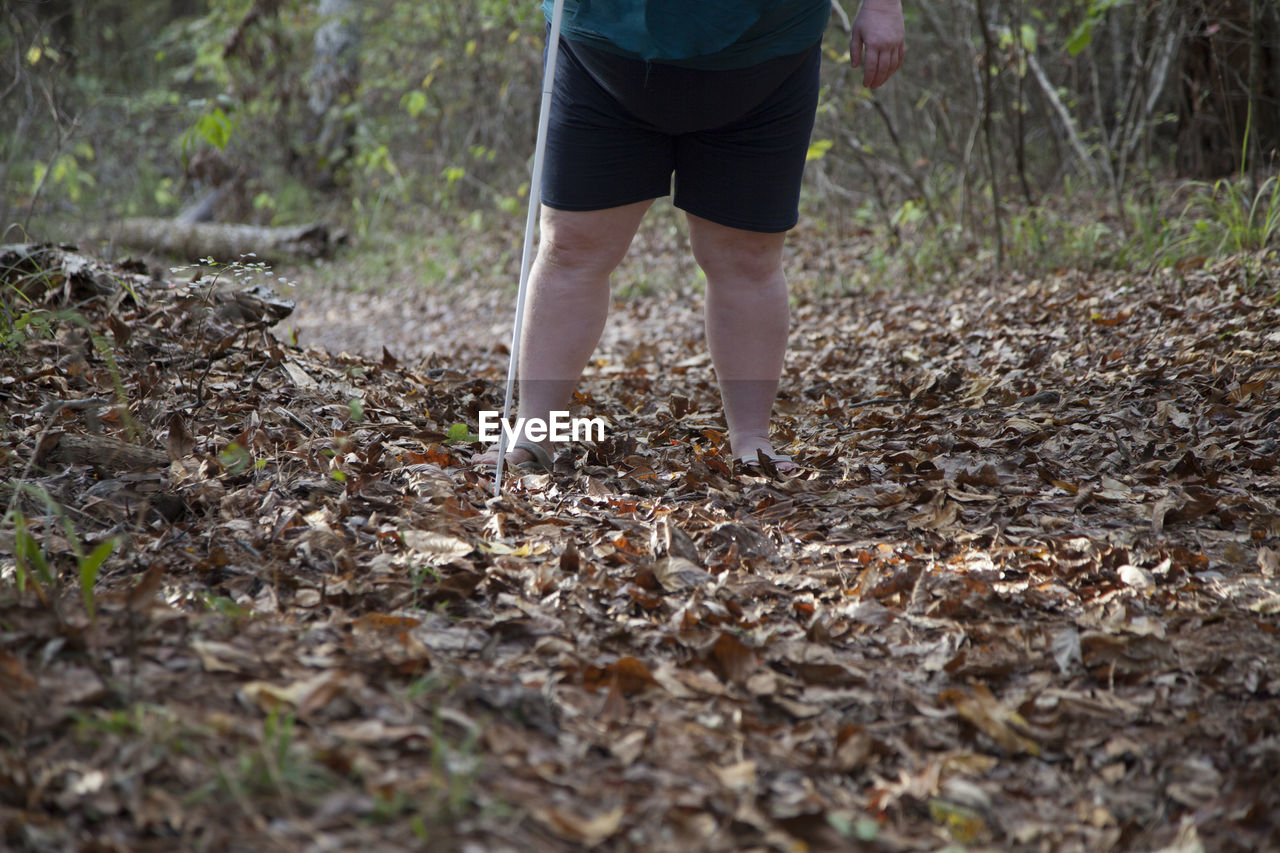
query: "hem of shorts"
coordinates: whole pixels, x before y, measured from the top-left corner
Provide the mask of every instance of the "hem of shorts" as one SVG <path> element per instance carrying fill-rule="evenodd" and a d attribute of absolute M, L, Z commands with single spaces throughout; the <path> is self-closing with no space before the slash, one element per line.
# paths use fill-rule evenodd
<path fill-rule="evenodd" d="M 559 202 L 543 197 L 540 201 L 541 205 L 552 209 L 573 212 L 584 212 L 606 210 L 638 203 L 645 201 L 651 201 L 671 195 L 670 191 L 653 194 L 641 194 L 628 200 L 612 201 L 605 203 L 569 203 Z"/>
<path fill-rule="evenodd" d="M 787 232 L 795 228 L 799 220 L 798 215 L 789 221 L 789 224 L 782 225 L 776 222 L 767 224 L 763 223 L 737 219 L 707 212 L 701 212 L 692 206 L 687 206 L 676 202 L 674 206 L 690 214 L 727 227 L 753 232 L 774 234 Z"/>

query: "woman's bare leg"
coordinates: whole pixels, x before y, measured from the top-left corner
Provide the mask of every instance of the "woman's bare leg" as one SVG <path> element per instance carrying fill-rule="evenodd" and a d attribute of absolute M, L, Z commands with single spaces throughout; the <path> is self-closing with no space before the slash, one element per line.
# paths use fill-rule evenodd
<path fill-rule="evenodd" d="M 708 343 L 720 387 L 733 455 L 754 458 L 758 449 L 772 455 L 773 450 L 769 438 L 769 421 L 783 366 L 789 327 L 788 289 L 782 266 L 782 251 L 786 234 L 754 232 L 727 227 L 689 214 L 690 238 L 694 256 L 707 278 L 705 325 Z"/>
<path fill-rule="evenodd" d="M 567 409 L 572 393 L 601 336 L 607 316 L 610 297 L 609 276 L 624 257 L 651 201 L 597 211 L 567 211 L 542 207 L 538 253 L 530 273 L 529 290 L 520 346 L 518 418 L 548 420 L 552 411 Z M 525 450 L 509 451 L 507 463 L 518 464 L 531 458 Z M 476 458 L 481 463 L 496 464 L 496 450 Z M 550 452 L 550 440 L 540 443 Z"/>

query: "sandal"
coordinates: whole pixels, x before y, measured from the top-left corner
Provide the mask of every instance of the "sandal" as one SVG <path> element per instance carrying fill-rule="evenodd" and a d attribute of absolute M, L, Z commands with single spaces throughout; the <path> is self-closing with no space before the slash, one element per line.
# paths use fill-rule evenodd
<path fill-rule="evenodd" d="M 735 465 L 747 468 L 756 468 L 770 476 L 777 476 L 781 474 L 792 474 L 799 473 L 801 468 L 789 455 L 778 453 L 766 453 L 759 449 L 755 454 L 745 454 L 735 457 Z"/>
<path fill-rule="evenodd" d="M 520 463 L 516 463 L 509 466 L 527 473 L 536 473 L 551 472 L 554 464 L 554 459 L 551 453 L 539 445 L 529 441 L 519 441 L 510 450 L 522 450 L 528 453 L 531 458 Z"/>
<path fill-rule="evenodd" d="M 507 449 L 507 453 L 518 450 L 522 450 L 529 454 L 530 458 L 518 463 L 504 462 L 504 467 L 524 473 L 543 473 L 552 471 L 554 460 L 553 455 L 539 445 L 531 442 L 522 441 Z M 496 469 L 496 448 L 485 452 L 495 454 L 495 461 L 473 461 L 472 466 L 478 469 Z"/>

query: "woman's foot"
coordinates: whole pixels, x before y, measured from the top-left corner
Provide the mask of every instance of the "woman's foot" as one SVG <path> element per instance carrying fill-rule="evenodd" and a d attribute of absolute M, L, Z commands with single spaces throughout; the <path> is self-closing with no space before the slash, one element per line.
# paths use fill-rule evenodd
<path fill-rule="evenodd" d="M 800 466 L 788 455 L 775 452 L 766 440 L 765 442 L 742 442 L 735 444 L 734 458 L 736 466 L 748 468 L 762 468 L 769 474 L 768 467 L 772 466 L 775 471 L 780 474 L 793 474 L 800 471 Z M 742 448 L 741 452 L 737 451 L 738 446 Z M 762 464 L 761 456 L 765 457 Z"/>
<path fill-rule="evenodd" d="M 529 442 L 519 442 L 506 452 L 505 466 L 514 470 L 542 472 L 551 470 L 554 463 L 554 455 L 551 446 L 543 446 Z M 472 465 L 482 467 L 496 467 L 498 459 L 498 450 L 496 447 L 471 458 Z"/>

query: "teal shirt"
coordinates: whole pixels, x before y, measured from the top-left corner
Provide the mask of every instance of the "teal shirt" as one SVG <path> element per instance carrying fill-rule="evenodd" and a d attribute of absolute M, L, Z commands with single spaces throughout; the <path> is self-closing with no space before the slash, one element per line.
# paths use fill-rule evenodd
<path fill-rule="evenodd" d="M 798 53 L 816 44 L 823 36 L 831 10 L 830 0 L 565 0 L 561 35 L 575 41 L 623 55 L 651 61 L 709 70 L 724 70 L 749 66 L 782 56 Z M 552 16 L 553 0 L 543 0 L 543 8 L 548 22 Z"/>

